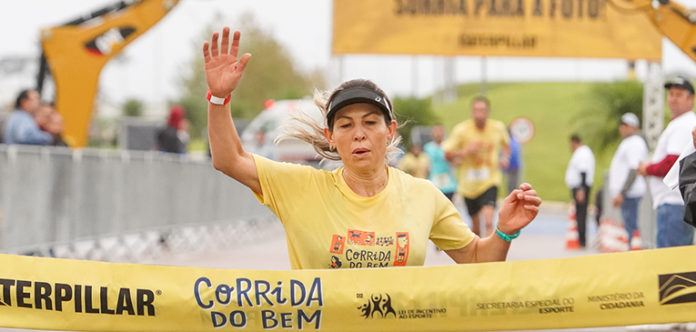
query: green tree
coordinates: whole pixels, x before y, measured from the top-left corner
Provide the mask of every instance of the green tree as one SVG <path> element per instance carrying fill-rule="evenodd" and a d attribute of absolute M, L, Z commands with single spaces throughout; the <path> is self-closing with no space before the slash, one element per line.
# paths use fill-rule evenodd
<path fill-rule="evenodd" d="M 125 116 L 132 117 L 139 117 L 143 115 L 144 106 L 142 102 L 143 101 L 141 101 L 137 99 L 131 98 L 127 100 L 123 104 L 122 108 L 124 117 Z"/>
<path fill-rule="evenodd" d="M 606 152 L 606 150 L 615 148 L 615 143 L 620 141 L 620 135 L 618 131 L 619 121 L 622 114 L 629 112 L 636 114 L 640 120 L 642 116 L 643 94 L 643 83 L 632 81 L 627 82 L 622 82 L 602 83 L 594 85 L 590 93 L 590 98 L 588 105 L 582 113 L 575 118 L 578 124 L 578 132 L 582 138 L 594 151 L 601 152 Z"/>
<path fill-rule="evenodd" d="M 402 143 L 407 149 L 410 148 L 412 142 L 411 137 L 411 131 L 416 126 L 426 126 L 433 125 L 439 122 L 439 118 L 433 110 L 432 103 L 430 98 L 425 98 L 421 99 L 412 97 L 406 98 L 397 97 L 392 100 L 396 119 L 399 124 L 397 131 L 402 138 Z"/>
<path fill-rule="evenodd" d="M 239 24 L 232 28 L 242 32 L 240 47 L 240 55 L 244 53 L 251 53 L 252 57 L 245 70 L 242 80 L 233 94 L 231 105 L 232 117 L 251 119 L 263 109 L 264 102 L 269 99 L 295 99 L 310 95 L 314 88 L 323 89 L 325 85 L 320 72 L 316 70 L 307 74 L 301 72 L 293 62 L 288 51 L 268 32 L 264 31 L 251 14 L 243 14 L 239 20 Z M 191 131 L 194 136 L 202 134 L 207 122 L 207 103 L 203 100 L 207 90 L 207 84 L 205 80 L 204 64 L 201 50 L 202 42 L 195 45 L 196 53 L 180 80 L 182 96 L 174 102 L 185 108 L 191 124 Z M 213 31 L 219 31 L 223 25 L 222 20 L 219 16 L 214 23 L 206 29 L 202 34 L 201 40 L 209 40 Z"/>

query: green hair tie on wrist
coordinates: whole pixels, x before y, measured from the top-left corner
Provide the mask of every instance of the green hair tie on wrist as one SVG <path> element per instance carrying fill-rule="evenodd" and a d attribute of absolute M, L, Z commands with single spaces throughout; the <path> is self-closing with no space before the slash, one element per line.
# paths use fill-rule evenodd
<path fill-rule="evenodd" d="M 519 230 L 515 233 L 511 235 L 506 234 L 501 231 L 496 227 L 496 235 L 507 242 L 509 242 L 519 236 L 521 232 L 521 230 Z"/>

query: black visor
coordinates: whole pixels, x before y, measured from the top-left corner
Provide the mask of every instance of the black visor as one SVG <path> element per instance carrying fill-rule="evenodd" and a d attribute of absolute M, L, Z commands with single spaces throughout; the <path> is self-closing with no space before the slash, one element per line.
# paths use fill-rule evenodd
<path fill-rule="evenodd" d="M 331 128 L 336 112 L 342 108 L 349 105 L 359 103 L 365 103 L 372 104 L 380 108 L 384 113 L 388 117 L 389 121 L 393 120 L 393 116 L 391 108 L 385 97 L 373 90 L 365 87 L 358 86 L 356 87 L 347 88 L 336 93 L 328 104 L 327 125 Z"/>

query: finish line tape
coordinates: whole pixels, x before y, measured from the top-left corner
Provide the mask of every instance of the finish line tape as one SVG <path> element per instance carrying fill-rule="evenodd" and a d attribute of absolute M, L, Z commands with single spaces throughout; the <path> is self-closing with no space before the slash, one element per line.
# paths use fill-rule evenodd
<path fill-rule="evenodd" d="M 696 246 L 556 259 L 446 266 L 367 269 L 271 271 L 211 269 L 112 263 L 6 255 L 0 256 L 0 326 L 13 328 L 96 331 L 186 331 L 241 330 L 250 331 L 294 329 L 332 331 L 444 331 L 572 328 L 696 321 Z"/>

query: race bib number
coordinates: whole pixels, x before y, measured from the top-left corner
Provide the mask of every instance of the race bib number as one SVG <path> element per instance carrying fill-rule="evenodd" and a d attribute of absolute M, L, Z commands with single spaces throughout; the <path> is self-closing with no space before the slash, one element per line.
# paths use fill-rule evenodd
<path fill-rule="evenodd" d="M 476 169 L 471 169 L 467 171 L 467 180 L 472 181 L 483 181 L 488 179 L 490 175 L 490 172 L 488 168 L 480 168 Z"/>
<path fill-rule="evenodd" d="M 441 188 L 447 187 L 450 183 L 450 178 L 448 174 L 446 173 L 440 173 L 442 174 L 438 174 L 433 177 L 433 183 L 434 183 L 436 187 Z"/>

